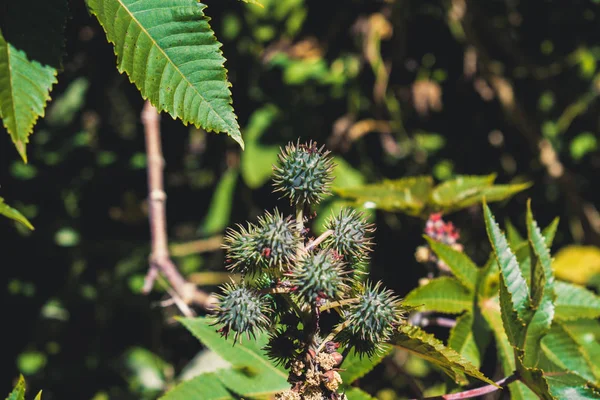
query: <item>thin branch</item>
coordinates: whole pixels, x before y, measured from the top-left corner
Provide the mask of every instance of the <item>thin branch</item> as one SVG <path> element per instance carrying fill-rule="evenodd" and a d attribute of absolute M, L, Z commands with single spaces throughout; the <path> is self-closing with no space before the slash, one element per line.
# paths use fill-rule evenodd
<path fill-rule="evenodd" d="M 330 236 L 334 233 L 333 230 L 327 230 L 317 238 L 306 245 L 305 249 L 303 249 L 307 252 L 310 251 L 323 242 L 326 238 Z"/>
<path fill-rule="evenodd" d="M 175 257 L 182 257 L 193 254 L 198 254 L 212 252 L 221 249 L 223 238 L 222 234 L 204 239 L 201 239 L 183 243 L 173 244 L 170 246 L 171 254 Z"/>
<path fill-rule="evenodd" d="M 168 244 L 166 213 L 166 194 L 164 190 L 163 175 L 164 162 L 161 145 L 160 122 L 160 117 L 155 108 L 147 100 L 141 115 L 145 134 L 147 161 L 148 189 L 149 196 L 148 200 L 149 220 L 151 235 L 151 252 L 149 261 L 150 267 L 145 279 L 143 290 L 144 294 L 150 292 L 158 275 L 162 273 L 179 298 L 186 304 L 195 303 L 208 310 L 213 308 L 215 301 L 214 297 L 197 289 L 195 285 L 186 281 L 170 258 Z"/>
<path fill-rule="evenodd" d="M 496 385 L 488 385 L 478 388 L 456 393 L 424 398 L 421 400 L 459 400 L 472 398 L 485 395 L 486 394 L 494 392 L 505 387 L 511 383 L 518 380 L 520 378 L 516 372 L 511 375 L 496 382 Z"/>

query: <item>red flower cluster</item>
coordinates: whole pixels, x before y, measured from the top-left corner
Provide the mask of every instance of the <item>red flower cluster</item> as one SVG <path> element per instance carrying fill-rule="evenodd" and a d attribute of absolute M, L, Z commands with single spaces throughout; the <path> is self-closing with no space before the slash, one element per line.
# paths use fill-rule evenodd
<path fill-rule="evenodd" d="M 425 229 L 425 233 L 434 240 L 450 245 L 456 244 L 460 237 L 459 233 L 455 227 L 452 222 L 445 222 L 442 218 L 442 213 L 432 213 L 426 223 Z"/>

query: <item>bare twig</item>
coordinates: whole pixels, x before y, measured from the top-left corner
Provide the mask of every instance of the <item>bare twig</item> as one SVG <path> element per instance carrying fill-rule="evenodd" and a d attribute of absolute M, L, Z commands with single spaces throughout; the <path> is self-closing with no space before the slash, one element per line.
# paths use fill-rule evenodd
<path fill-rule="evenodd" d="M 330 236 L 334 233 L 333 230 L 327 230 L 317 238 L 306 245 L 305 250 L 306 252 L 310 251 L 323 242 L 326 238 Z"/>
<path fill-rule="evenodd" d="M 423 400 L 459 400 L 477 397 L 493 392 L 505 387 L 511 383 L 519 379 L 518 373 L 513 373 L 513 374 L 496 382 L 496 385 L 487 385 L 482 387 L 461 392 L 457 393 L 449 394 L 438 396 L 423 398 Z"/>
<path fill-rule="evenodd" d="M 193 254 L 198 254 L 211 252 L 219 250 L 221 247 L 223 239 L 223 235 L 217 235 L 210 238 L 196 240 L 184 243 L 174 244 L 170 245 L 171 254 L 175 257 L 181 257 Z"/>
<path fill-rule="evenodd" d="M 212 309 L 215 301 L 214 297 L 197 289 L 195 285 L 186 281 L 170 258 L 168 247 L 168 241 L 166 219 L 166 194 L 164 190 L 163 177 L 164 160 L 162 154 L 160 128 L 159 122 L 160 118 L 155 108 L 147 100 L 142 113 L 142 122 L 144 126 L 146 145 L 149 196 L 148 200 L 149 218 L 151 237 L 151 244 L 150 267 L 145 279 L 143 290 L 144 294 L 150 292 L 158 275 L 162 273 L 179 298 L 187 305 L 192 303 L 197 304 L 208 310 Z"/>

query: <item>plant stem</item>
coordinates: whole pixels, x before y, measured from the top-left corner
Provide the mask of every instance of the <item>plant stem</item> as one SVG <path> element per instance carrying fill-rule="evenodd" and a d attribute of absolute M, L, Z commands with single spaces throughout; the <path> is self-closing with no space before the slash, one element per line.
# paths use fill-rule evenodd
<path fill-rule="evenodd" d="M 326 238 L 330 236 L 334 233 L 333 230 L 327 230 L 317 238 L 306 245 L 305 249 L 303 249 L 307 252 L 310 251 L 323 242 Z"/>
<path fill-rule="evenodd" d="M 337 335 L 350 324 L 349 320 L 346 320 L 341 324 L 336 327 L 321 343 L 319 347 L 316 352 L 317 353 L 318 353 L 323 350 L 324 347 L 327 342 L 332 341 L 335 337 Z"/>
<path fill-rule="evenodd" d="M 357 298 L 349 298 L 351 299 L 346 299 L 329 303 L 326 304 L 320 307 L 320 312 L 326 311 L 330 309 L 343 306 L 349 304 L 357 303 L 360 300 Z"/>
<path fill-rule="evenodd" d="M 496 381 L 496 385 L 488 385 L 478 388 L 456 393 L 424 398 L 421 400 L 456 400 L 467 399 L 476 397 L 484 395 L 496 391 L 505 387 L 511 383 L 520 379 L 516 372 L 511 375 L 498 381 Z"/>
<path fill-rule="evenodd" d="M 147 160 L 148 196 L 149 221 L 151 234 L 151 253 L 149 258 L 150 266 L 144 282 L 143 290 L 146 294 L 150 292 L 159 273 L 163 274 L 175 292 L 186 304 L 195 303 L 206 309 L 211 309 L 215 301 L 214 297 L 197 289 L 195 285 L 186 281 L 170 258 L 168 244 L 166 209 L 166 194 L 164 190 L 163 174 L 164 162 L 161 145 L 160 116 L 148 100 L 145 105 L 141 116 L 145 134 Z"/>

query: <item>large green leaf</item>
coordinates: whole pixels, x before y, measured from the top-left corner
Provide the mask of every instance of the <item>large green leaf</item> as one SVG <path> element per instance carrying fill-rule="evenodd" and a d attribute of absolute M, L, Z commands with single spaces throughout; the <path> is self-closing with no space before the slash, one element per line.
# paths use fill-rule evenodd
<path fill-rule="evenodd" d="M 441 312 L 445 313 L 456 314 L 471 309 L 473 305 L 473 296 L 457 279 L 450 277 L 442 277 L 433 279 L 426 284 L 411 291 L 404 300 L 405 304 L 416 307 L 421 306 L 427 311 Z"/>
<path fill-rule="evenodd" d="M 215 374 L 228 389 L 242 396 L 254 397 L 263 396 L 290 388 L 285 370 L 275 367 L 266 357 L 261 348 L 266 342 L 266 335 L 258 335 L 256 341 L 252 340 L 245 343 L 239 343 L 233 346 L 233 340 L 226 340 L 220 336 L 207 318 L 200 317 L 196 318 L 180 318 L 181 323 L 196 337 L 205 345 L 233 365 L 233 368 L 220 370 Z"/>
<path fill-rule="evenodd" d="M 429 196 L 433 186 L 433 181 L 431 177 L 425 176 L 420 176 L 416 177 L 411 177 L 394 180 L 388 180 L 378 183 L 369 185 L 332 189 L 340 196 L 353 199 L 356 203 L 367 208 L 375 208 L 388 211 L 399 211 L 414 216 L 421 216 L 426 207 Z"/>
<path fill-rule="evenodd" d="M 465 253 L 460 252 L 445 244 L 437 241 L 427 236 L 424 236 L 435 253 L 450 269 L 454 275 L 470 292 L 474 292 L 478 274 L 478 267 Z"/>
<path fill-rule="evenodd" d="M 501 296 L 500 301 L 501 307 L 509 303 L 512 305 L 510 310 L 502 308 L 502 312 L 508 315 L 513 310 L 521 321 L 527 320 L 527 314 L 530 306 L 529 289 L 520 269 L 515 256 L 511 251 L 505 238 L 495 220 L 487 204 L 484 204 L 484 215 L 487 233 L 491 243 L 501 272 Z M 503 293 L 506 293 L 508 301 L 504 302 L 502 296 Z M 502 285 L 504 285 L 505 292 L 502 289 Z"/>
<path fill-rule="evenodd" d="M 348 386 L 356 380 L 361 378 L 373 369 L 377 365 L 381 362 L 381 360 L 385 357 L 392 351 L 392 347 L 386 344 L 383 347 L 382 351 L 377 352 L 371 357 L 367 357 L 359 355 L 354 351 L 352 351 L 345 357 L 341 366 L 339 367 L 343 370 L 340 371 L 344 386 Z"/>
<path fill-rule="evenodd" d="M 562 324 L 563 329 L 576 341 L 584 355 L 585 359 L 593 361 L 590 364 L 596 380 L 600 381 L 600 358 L 600 323 L 598 320 L 584 319 L 574 321 L 570 321 Z"/>
<path fill-rule="evenodd" d="M 464 376 L 466 374 L 490 384 L 494 384 L 490 379 L 486 377 L 473 365 L 461 355 L 451 348 L 447 347 L 439 340 L 432 335 L 415 326 L 409 325 L 402 325 L 399 329 L 398 335 L 392 340 L 392 344 L 432 363 L 436 365 L 458 383 L 466 383 Z"/>
<path fill-rule="evenodd" d="M 531 383 L 539 385 L 544 390 L 538 394 L 542 397 L 547 392 L 552 398 L 557 400 L 570 399 L 578 400 L 589 399 L 596 399 L 600 398 L 600 391 L 593 387 L 583 378 L 578 375 L 571 373 L 560 366 L 556 365 L 552 360 L 548 359 L 544 351 L 540 356 L 540 363 L 544 372 L 542 377 L 539 373 L 533 376 L 535 380 L 531 379 Z"/>
<path fill-rule="evenodd" d="M 127 72 L 130 79 L 138 88 L 144 98 L 148 99 L 159 111 L 166 111 L 174 118 L 179 118 L 186 124 L 191 123 L 208 131 L 225 132 L 243 147 L 243 142 L 236 116 L 233 110 L 228 80 L 220 45 L 215 36 L 204 13 L 205 5 L 194 0 L 86 0 L 91 10 L 105 30 L 108 40 L 114 44 L 119 72 Z"/>
<path fill-rule="evenodd" d="M 187 400 L 191 399 L 214 400 L 224 400 L 235 399 L 219 379 L 218 372 L 213 372 L 199 375 L 178 385 L 167 392 L 164 396 L 160 397 L 160 400 Z"/>
<path fill-rule="evenodd" d="M 17 210 L 11 207 L 5 203 L 3 198 L 0 197 L 0 215 L 3 215 L 20 223 L 24 225 L 29 229 L 33 230 L 34 228 L 28 220 Z"/>
<path fill-rule="evenodd" d="M 481 355 L 473 334 L 473 322 L 474 318 L 472 313 L 466 313 L 456 319 L 456 325 L 451 329 L 448 341 L 448 345 L 455 350 L 476 367 L 479 368 L 481 364 Z"/>
<path fill-rule="evenodd" d="M 576 341 L 574 337 L 559 324 L 555 324 L 547 335 L 545 335 L 541 342 L 541 348 L 544 352 L 547 358 L 564 369 L 574 373 L 591 382 L 595 382 L 596 378 L 591 367 L 591 363 L 598 361 L 587 359 L 583 351 Z"/>
<path fill-rule="evenodd" d="M 487 202 L 502 201 L 521 191 L 526 189 L 532 185 L 529 183 L 502 185 L 493 185 L 496 175 L 493 174 L 485 176 L 459 176 L 454 179 L 446 181 L 435 188 L 431 195 L 431 200 L 437 209 L 446 213 L 465 208 L 475 204 L 481 203 L 485 197 Z"/>
<path fill-rule="evenodd" d="M 600 297 L 583 287 L 573 284 L 560 281 L 556 281 L 555 284 L 556 299 L 555 303 L 556 309 L 556 318 L 563 321 L 570 320 L 574 320 L 582 318 L 600 318 Z"/>

